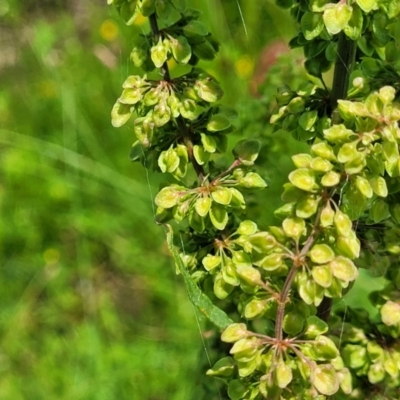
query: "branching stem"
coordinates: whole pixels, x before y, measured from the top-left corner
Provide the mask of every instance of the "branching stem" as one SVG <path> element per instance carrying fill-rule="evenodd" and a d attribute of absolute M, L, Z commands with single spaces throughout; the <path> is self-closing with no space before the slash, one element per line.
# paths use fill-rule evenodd
<path fill-rule="evenodd" d="M 202 166 L 198 164 L 194 156 L 193 151 L 193 142 L 189 131 L 183 119 L 180 115 L 176 120 L 177 125 L 180 133 L 183 138 L 184 143 L 188 150 L 188 155 L 191 162 L 196 173 L 199 182 L 201 185 L 204 181 L 206 175 L 204 170 Z M 149 18 L 151 29 L 157 42 L 160 36 L 160 31 L 158 26 L 156 14 L 154 12 Z M 164 80 L 170 83 L 171 78 L 167 62 L 165 62 L 160 69 Z"/>

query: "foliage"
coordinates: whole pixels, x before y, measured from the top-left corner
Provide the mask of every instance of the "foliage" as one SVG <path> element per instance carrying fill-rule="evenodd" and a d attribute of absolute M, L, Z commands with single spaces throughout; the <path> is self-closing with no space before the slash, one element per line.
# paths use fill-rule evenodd
<path fill-rule="evenodd" d="M 252 138 L 239 140 L 233 147 L 230 161 L 227 155 L 228 136 L 233 134 L 237 113 L 220 102 L 223 92 L 217 80 L 198 65 L 200 60 L 212 61 L 220 47 L 203 23 L 198 12 L 187 7 L 184 0 L 110 0 L 130 26 L 139 15 L 148 17 L 151 30 L 136 38 L 131 55 L 133 63 L 149 74 L 156 68 L 161 75 L 130 75 L 123 84 L 123 90 L 111 113 L 113 126 L 120 127 L 131 119 L 136 139 L 130 157 L 169 176 L 174 180 L 163 185 L 155 198 L 157 223 L 175 222 L 175 248 L 171 248 L 179 271 L 183 274 L 192 300 L 218 328 L 230 323 L 217 307 L 225 309 L 233 320 L 222 333 L 221 340 L 230 344 L 230 356 L 223 356 L 207 373 L 225 382 L 229 399 L 362 399 L 394 399 L 399 397 L 400 355 L 397 339 L 400 334 L 398 248 L 397 242 L 399 217 L 398 199 L 400 167 L 398 144 L 400 140 L 400 106 L 398 101 L 400 31 L 398 18 L 400 9 L 397 1 L 354 0 L 336 2 L 281 0 L 277 3 L 288 9 L 300 28 L 290 46 L 303 48 L 308 76 L 295 88 L 279 88 L 270 122 L 275 132 L 293 135 L 295 139 L 308 143 L 309 151 L 292 156 L 295 169 L 290 172 L 282 196 L 283 205 L 273 212 L 282 221 L 263 230 L 246 215 L 249 197 L 268 185 L 255 167 L 263 143 Z M 391 281 L 384 289 L 370 294 L 377 313 L 370 315 L 357 308 L 347 310 L 347 323 L 342 322 L 343 311 L 332 307 L 332 300 L 343 298 L 358 277 L 361 266 Z M 172 76 L 169 67 L 171 61 L 187 67 L 181 74 Z M 334 62 L 335 66 L 331 90 L 324 81 Z M 196 284 L 202 289 L 201 301 L 193 301 Z M 169 246 L 174 237 L 169 226 Z M 383 259 L 384 267 L 376 268 Z"/>

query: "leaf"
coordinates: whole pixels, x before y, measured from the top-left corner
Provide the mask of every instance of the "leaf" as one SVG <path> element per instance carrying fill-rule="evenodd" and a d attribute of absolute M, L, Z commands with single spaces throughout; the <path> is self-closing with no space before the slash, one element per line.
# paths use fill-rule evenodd
<path fill-rule="evenodd" d="M 193 20 L 183 27 L 183 32 L 186 37 L 207 36 L 209 32 L 208 31 L 207 27 L 201 22 L 196 20 Z"/>
<path fill-rule="evenodd" d="M 249 166 L 253 165 L 258 156 L 261 149 L 261 143 L 257 140 L 252 139 L 248 140 L 245 139 L 238 142 L 232 151 L 233 155 L 242 162 L 243 165 Z"/>
<path fill-rule="evenodd" d="M 231 400 L 238 400 L 243 399 L 243 396 L 248 392 L 248 388 L 239 380 L 231 380 L 228 385 L 228 395 Z"/>
<path fill-rule="evenodd" d="M 355 6 L 354 5 L 352 15 L 349 21 L 347 26 L 344 29 L 346 36 L 352 40 L 356 40 L 360 38 L 362 32 L 363 22 L 363 15 L 359 7 Z"/>
<path fill-rule="evenodd" d="M 183 36 L 178 36 L 177 38 L 171 37 L 170 38 L 170 45 L 173 56 L 176 61 L 181 64 L 187 64 L 192 56 L 191 47 L 188 42 L 186 38 Z"/>
<path fill-rule="evenodd" d="M 301 28 L 305 38 L 308 40 L 312 40 L 317 37 L 322 31 L 324 27 L 324 23 L 321 14 L 313 12 L 305 12 L 301 20 Z"/>
<path fill-rule="evenodd" d="M 235 365 L 234 361 L 233 361 L 232 357 L 224 357 L 216 362 L 212 368 L 207 370 L 206 375 L 210 376 L 214 376 L 224 378 L 230 377 L 234 373 Z"/>
<path fill-rule="evenodd" d="M 233 322 L 224 311 L 214 305 L 211 301 L 199 288 L 192 279 L 183 262 L 176 248 L 173 243 L 173 231 L 170 225 L 166 224 L 167 244 L 177 266 L 184 279 L 186 287 L 188 291 L 188 296 L 190 300 L 199 310 L 203 314 L 217 327 L 220 329 L 224 329 Z"/>
<path fill-rule="evenodd" d="M 211 132 L 215 132 L 222 131 L 229 128 L 231 124 L 230 120 L 223 114 L 214 114 L 210 119 L 207 125 L 207 130 Z"/>

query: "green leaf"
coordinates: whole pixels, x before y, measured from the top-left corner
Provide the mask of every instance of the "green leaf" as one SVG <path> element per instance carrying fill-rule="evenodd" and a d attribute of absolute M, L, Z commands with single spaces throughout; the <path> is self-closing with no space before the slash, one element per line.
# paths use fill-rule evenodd
<path fill-rule="evenodd" d="M 206 26 L 201 22 L 196 20 L 193 20 L 183 27 L 183 32 L 186 37 L 207 36 L 208 34 L 208 30 Z"/>
<path fill-rule="evenodd" d="M 336 372 L 333 367 L 329 364 L 323 364 L 317 366 L 312 370 L 311 377 L 311 382 L 320 393 L 324 395 L 330 396 L 336 393 L 339 389 L 339 381 Z"/>
<path fill-rule="evenodd" d="M 308 40 L 312 40 L 317 37 L 322 31 L 324 27 L 324 23 L 321 14 L 313 12 L 305 12 L 301 20 L 301 28 L 305 38 Z"/>
<path fill-rule="evenodd" d="M 376 199 L 372 205 L 372 206 L 369 212 L 369 216 L 375 224 L 383 221 L 390 217 L 389 205 L 386 202 L 380 199 Z"/>
<path fill-rule="evenodd" d="M 235 364 L 232 358 L 233 357 L 224 357 L 216 362 L 212 368 L 207 370 L 206 375 L 211 376 L 226 378 L 232 376 L 234 372 L 235 366 Z"/>
<path fill-rule="evenodd" d="M 192 48 L 193 53 L 200 59 L 206 60 L 209 61 L 213 60 L 215 57 L 216 52 L 213 46 L 206 40 L 202 41 L 204 42 L 194 44 Z"/>
<path fill-rule="evenodd" d="M 243 399 L 247 392 L 248 392 L 248 388 L 239 380 L 231 380 L 228 385 L 228 395 L 231 400 L 238 400 Z"/>
<path fill-rule="evenodd" d="M 221 230 L 225 229 L 229 219 L 228 214 L 225 208 L 220 205 L 216 203 L 213 203 L 209 213 L 211 221 L 213 225 L 216 229 Z"/>
<path fill-rule="evenodd" d="M 141 12 L 143 16 L 147 17 L 154 13 L 156 9 L 155 10 L 155 6 L 156 0 L 142 0 L 141 5 Z"/>
<path fill-rule="evenodd" d="M 229 119 L 223 114 L 214 114 L 210 119 L 207 125 L 207 130 L 211 132 L 215 132 L 222 131 L 228 129 L 231 125 L 231 123 Z"/>
<path fill-rule="evenodd" d="M 362 32 L 363 22 L 363 15 L 359 7 L 355 6 L 354 5 L 352 15 L 349 21 L 347 26 L 344 29 L 346 36 L 352 40 L 356 40 L 360 38 Z"/>
<path fill-rule="evenodd" d="M 243 165 L 249 166 L 253 165 L 258 156 L 261 149 L 261 143 L 257 140 L 252 139 L 246 140 L 246 139 L 238 142 L 232 151 L 233 155 L 242 162 Z"/>
<path fill-rule="evenodd" d="M 346 4 L 342 3 L 332 4 L 327 5 L 323 14 L 323 19 L 328 32 L 332 35 L 338 34 L 341 31 L 347 26 L 352 14 L 352 7 Z"/>
<path fill-rule="evenodd" d="M 115 127 L 120 127 L 124 125 L 130 118 L 132 114 L 131 107 L 129 104 L 124 104 L 118 101 L 117 101 L 113 107 L 111 114 L 112 124 Z"/>
<path fill-rule="evenodd" d="M 292 184 L 298 188 L 305 191 L 311 191 L 315 189 L 316 189 L 315 174 L 315 172 L 309 169 L 304 168 L 300 168 L 293 171 L 289 174 L 289 179 Z"/>
<path fill-rule="evenodd" d="M 171 36 L 170 39 L 170 45 L 173 56 L 176 61 L 181 64 L 187 64 L 192 56 L 191 47 L 188 42 L 185 36 L 179 36 L 175 38 Z"/>
<path fill-rule="evenodd" d="M 192 279 L 183 262 L 176 248 L 173 243 L 173 231 L 171 225 L 165 225 L 167 232 L 167 239 L 168 247 L 180 272 L 184 279 L 188 292 L 188 296 L 190 300 L 199 310 L 203 314 L 217 327 L 220 329 L 224 329 L 234 322 L 226 315 L 226 313 L 214 305 L 211 301 L 199 288 Z"/>

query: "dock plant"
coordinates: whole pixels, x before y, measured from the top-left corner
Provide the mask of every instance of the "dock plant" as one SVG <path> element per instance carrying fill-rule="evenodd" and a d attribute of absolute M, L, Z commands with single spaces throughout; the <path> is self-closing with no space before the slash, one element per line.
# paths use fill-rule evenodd
<path fill-rule="evenodd" d="M 224 383 L 224 391 L 219 398 L 304 400 L 313 399 L 400 399 L 400 202 L 400 126 L 400 4 L 398 0 L 276 0 L 293 16 L 299 32 L 289 43 L 290 48 L 302 48 L 304 53 L 305 81 L 297 88 L 277 87 L 276 104 L 270 122 L 273 128 L 309 145 L 309 152 L 292 155 L 293 167 L 284 186 L 281 207 L 272 211 L 281 223 L 262 229 L 246 215 L 247 199 L 251 192 L 263 190 L 268 185 L 255 168 L 261 148 L 260 141 L 245 136 L 227 153 L 229 134 L 235 130 L 236 111 L 223 103 L 223 89 L 213 75 L 198 67 L 199 61 L 212 62 L 218 55 L 219 43 L 202 21 L 200 12 L 190 8 L 190 0 L 109 0 L 129 26 L 139 16 L 148 18 L 150 29 L 135 38 L 130 58 L 134 65 L 142 68 L 144 74 L 127 76 L 111 114 L 113 127 L 129 124 L 135 134 L 130 158 L 171 177 L 155 197 L 157 223 L 165 225 L 169 246 L 179 273 L 186 284 L 190 300 L 220 331 L 220 340 L 228 344 L 228 349 L 206 374 Z M 385 277 L 387 283 L 383 289 L 369 294 L 376 313 L 369 313 L 360 307 L 343 309 L 334 305 L 352 288 L 361 267 L 370 270 L 373 276 Z M 174 77 L 169 68 L 171 60 L 186 67 L 186 73 Z"/>

